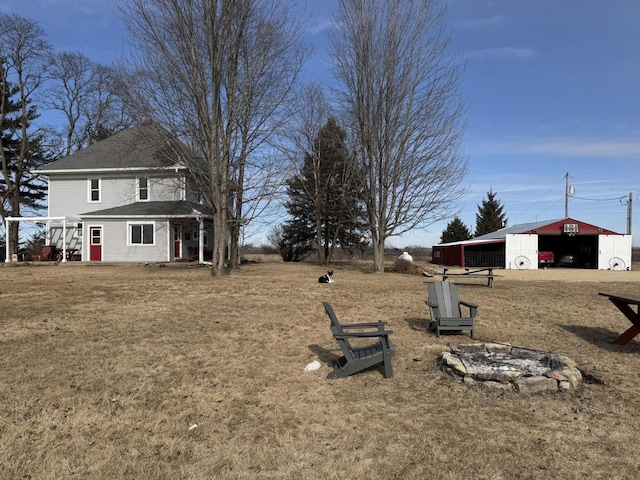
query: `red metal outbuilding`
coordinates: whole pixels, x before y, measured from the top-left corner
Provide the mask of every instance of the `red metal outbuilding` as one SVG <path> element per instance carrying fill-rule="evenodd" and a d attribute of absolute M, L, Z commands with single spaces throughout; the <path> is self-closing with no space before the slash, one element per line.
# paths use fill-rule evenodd
<path fill-rule="evenodd" d="M 432 247 L 432 262 L 436 264 L 469 268 L 482 267 L 538 269 L 538 252 L 552 251 L 557 262 L 571 257 L 571 266 L 586 268 L 613 269 L 629 269 L 631 264 L 631 236 L 622 234 L 571 218 L 564 218 L 555 220 L 528 223 L 505 228 L 465 241 L 436 245 Z"/>

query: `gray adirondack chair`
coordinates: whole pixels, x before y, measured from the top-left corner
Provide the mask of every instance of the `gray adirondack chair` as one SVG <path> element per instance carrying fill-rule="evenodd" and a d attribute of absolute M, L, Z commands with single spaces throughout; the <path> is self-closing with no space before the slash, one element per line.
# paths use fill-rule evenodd
<path fill-rule="evenodd" d="M 475 304 L 459 300 L 457 288 L 455 284 L 446 281 L 431 283 L 428 288 L 429 297 L 425 303 L 429 306 L 431 317 L 431 322 L 430 329 L 435 330 L 439 338 L 441 331 L 455 331 L 470 330 L 470 336 L 474 339 L 474 318 L 476 317 L 478 306 Z M 469 315 L 464 317 L 461 306 L 466 306 L 469 310 Z"/>
<path fill-rule="evenodd" d="M 395 348 L 390 338 L 391 330 L 386 330 L 386 322 L 376 322 L 353 324 L 341 324 L 338 319 L 331 305 L 326 302 L 322 303 L 331 322 L 331 331 L 343 354 L 339 359 L 333 361 L 333 371 L 326 377 L 330 379 L 337 378 L 343 378 L 375 365 L 384 364 L 384 378 L 393 378 L 392 358 L 395 354 Z M 363 339 L 377 339 L 377 342 L 363 347 L 355 347 L 351 345 L 350 340 Z"/>

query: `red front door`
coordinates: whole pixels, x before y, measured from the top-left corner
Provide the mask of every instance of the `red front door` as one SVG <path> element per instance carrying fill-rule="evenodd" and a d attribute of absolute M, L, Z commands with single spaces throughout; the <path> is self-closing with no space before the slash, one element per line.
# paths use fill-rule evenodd
<path fill-rule="evenodd" d="M 102 261 L 102 227 L 89 227 L 90 239 L 90 261 Z"/>

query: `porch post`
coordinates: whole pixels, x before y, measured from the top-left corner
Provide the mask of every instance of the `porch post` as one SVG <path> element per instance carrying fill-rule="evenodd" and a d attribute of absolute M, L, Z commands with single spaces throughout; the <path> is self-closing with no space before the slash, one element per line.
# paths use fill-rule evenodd
<path fill-rule="evenodd" d="M 6 219 L 5 220 L 5 263 L 11 262 L 10 261 L 10 256 L 9 233 L 8 235 L 9 229 L 9 224 L 11 220 L 8 218 Z"/>
<path fill-rule="evenodd" d="M 204 223 L 202 217 L 198 217 L 199 229 L 199 239 L 198 243 L 199 253 L 199 262 L 201 265 L 204 261 L 204 244 L 203 246 L 204 238 Z"/>
<path fill-rule="evenodd" d="M 62 238 L 63 242 L 63 251 L 62 260 L 61 258 L 62 263 L 66 263 L 67 259 L 67 250 L 66 229 L 66 217 L 64 217 L 63 220 L 63 234 Z"/>

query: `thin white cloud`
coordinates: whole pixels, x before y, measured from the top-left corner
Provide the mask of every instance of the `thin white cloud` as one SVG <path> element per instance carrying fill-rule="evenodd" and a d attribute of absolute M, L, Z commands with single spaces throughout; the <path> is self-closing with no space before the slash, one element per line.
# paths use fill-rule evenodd
<path fill-rule="evenodd" d="M 307 30 L 307 33 L 314 35 L 319 34 L 327 30 L 330 30 L 336 28 L 336 23 L 331 19 L 319 19 L 311 24 Z"/>
<path fill-rule="evenodd" d="M 618 140 L 592 141 L 576 138 L 566 139 L 515 142 L 492 142 L 471 146 L 471 152 L 479 154 L 502 155 L 534 155 L 568 157 L 623 158 L 630 157 L 637 158 L 640 154 L 640 141 Z"/>
<path fill-rule="evenodd" d="M 526 59 L 534 56 L 535 52 L 532 48 L 527 48 L 507 46 L 497 47 L 475 50 L 469 50 L 465 53 L 469 59 L 479 60 L 488 59 Z"/>
<path fill-rule="evenodd" d="M 104 1 L 98 0 L 38 0 L 39 8 L 48 9 L 73 9 L 81 13 L 90 15 L 97 14 L 102 11 L 104 11 Z"/>
<path fill-rule="evenodd" d="M 496 15 L 491 17 L 477 18 L 473 18 L 461 19 L 454 21 L 454 26 L 459 29 L 491 28 L 503 26 L 507 19 L 507 15 Z"/>
<path fill-rule="evenodd" d="M 613 141 L 593 142 L 556 141 L 546 142 L 529 146 L 529 152 L 538 154 L 549 155 L 576 156 L 607 157 L 625 157 L 632 156 L 637 157 L 640 153 L 640 142 L 636 141 L 621 141 L 617 142 Z"/>

